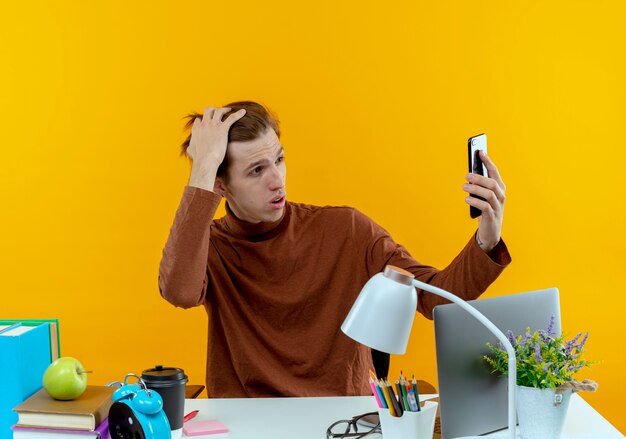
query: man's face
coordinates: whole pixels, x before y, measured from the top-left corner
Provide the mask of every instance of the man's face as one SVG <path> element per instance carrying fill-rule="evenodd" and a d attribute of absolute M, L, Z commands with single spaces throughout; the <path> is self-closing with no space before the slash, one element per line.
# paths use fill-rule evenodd
<path fill-rule="evenodd" d="M 283 148 L 274 130 L 270 128 L 265 133 L 255 140 L 243 142 L 229 142 L 227 152 L 230 162 L 226 181 L 220 179 L 223 190 L 225 196 L 232 211 L 239 219 L 252 223 L 277 221 L 282 216 L 285 204 L 286 190 L 285 185 L 286 171 Z"/>

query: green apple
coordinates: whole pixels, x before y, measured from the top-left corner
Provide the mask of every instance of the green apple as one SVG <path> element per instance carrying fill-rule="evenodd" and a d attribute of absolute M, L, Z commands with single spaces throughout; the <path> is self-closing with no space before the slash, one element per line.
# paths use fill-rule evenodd
<path fill-rule="evenodd" d="M 71 400 L 80 396 L 85 390 L 87 386 L 87 373 L 80 362 L 76 359 L 72 357 L 61 357 L 49 365 L 44 374 L 43 379 L 43 386 L 51 397 L 58 400 Z"/>

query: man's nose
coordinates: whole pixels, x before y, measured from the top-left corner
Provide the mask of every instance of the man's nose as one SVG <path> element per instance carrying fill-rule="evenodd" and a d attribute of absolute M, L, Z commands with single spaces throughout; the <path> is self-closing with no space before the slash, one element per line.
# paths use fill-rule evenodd
<path fill-rule="evenodd" d="M 284 178 L 280 169 L 276 166 L 272 166 L 269 174 L 269 178 L 270 190 L 275 191 L 281 189 L 284 185 Z"/>

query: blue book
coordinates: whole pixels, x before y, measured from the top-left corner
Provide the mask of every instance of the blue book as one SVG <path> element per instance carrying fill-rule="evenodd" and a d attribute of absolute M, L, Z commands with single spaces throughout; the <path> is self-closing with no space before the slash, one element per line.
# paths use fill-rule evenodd
<path fill-rule="evenodd" d="M 59 319 L 55 318 L 47 318 L 43 319 L 0 319 L 0 329 L 0 333 L 13 328 L 11 325 L 38 326 L 45 322 L 49 322 L 50 336 L 52 349 L 51 350 L 51 362 L 61 357 L 60 336 L 60 332 Z"/>
<path fill-rule="evenodd" d="M 43 323 L 38 326 L 28 326 L 22 325 L 4 332 L 0 333 L 0 439 L 13 439 L 13 433 L 10 427 L 17 422 L 17 414 L 11 410 L 42 388 L 43 375 L 51 361 L 51 352 L 49 323 Z"/>

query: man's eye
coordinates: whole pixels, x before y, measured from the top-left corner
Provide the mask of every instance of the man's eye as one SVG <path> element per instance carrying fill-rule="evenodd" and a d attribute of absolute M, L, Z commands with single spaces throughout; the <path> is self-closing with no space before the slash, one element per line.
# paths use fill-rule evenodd
<path fill-rule="evenodd" d="M 250 174 L 253 175 L 258 175 L 262 171 L 262 167 L 258 166 L 251 170 Z"/>
<path fill-rule="evenodd" d="M 276 162 L 277 164 L 283 162 L 285 158 L 283 157 L 285 156 L 281 156 L 277 158 Z"/>

